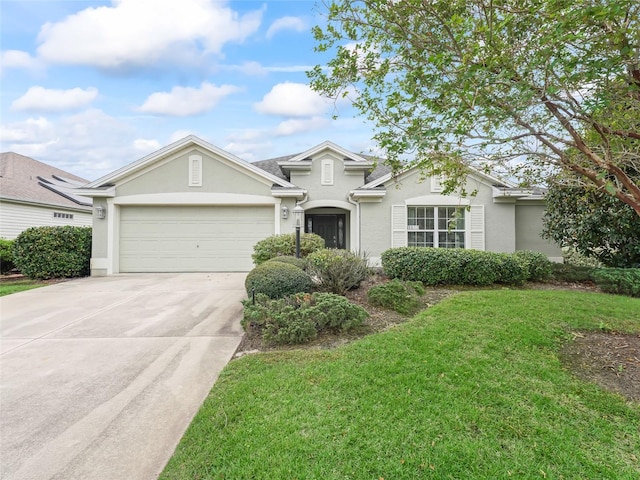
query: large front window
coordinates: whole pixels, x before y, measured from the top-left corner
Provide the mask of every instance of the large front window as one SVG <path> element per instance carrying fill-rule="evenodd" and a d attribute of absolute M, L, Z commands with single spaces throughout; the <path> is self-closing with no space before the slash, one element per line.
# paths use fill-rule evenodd
<path fill-rule="evenodd" d="M 432 207 L 421 206 L 417 207 L 408 207 L 407 225 L 408 235 L 408 246 L 413 246 L 447 248 L 465 248 L 465 215 L 464 208 L 456 207 Z"/>

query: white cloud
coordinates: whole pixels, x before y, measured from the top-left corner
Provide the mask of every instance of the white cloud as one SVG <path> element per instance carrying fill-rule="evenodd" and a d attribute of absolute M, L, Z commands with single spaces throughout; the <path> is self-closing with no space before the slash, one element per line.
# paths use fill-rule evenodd
<path fill-rule="evenodd" d="M 306 117 L 323 114 L 327 111 L 331 104 L 331 102 L 314 91 L 307 84 L 286 82 L 275 85 L 263 98 L 262 101 L 255 104 L 254 107 L 259 113 L 291 117 Z"/>
<path fill-rule="evenodd" d="M 134 140 L 133 145 L 136 150 L 144 154 L 147 154 L 155 151 L 161 148 L 161 144 L 157 140 L 153 139 L 146 139 L 140 138 Z"/>
<path fill-rule="evenodd" d="M 188 116 L 200 114 L 208 111 L 214 108 L 221 99 L 242 89 L 235 86 L 229 85 L 216 86 L 207 82 L 203 82 L 199 88 L 185 87 L 175 87 L 169 92 L 157 92 L 150 95 L 138 111 L 155 114 L 174 116 Z"/>
<path fill-rule="evenodd" d="M 272 23 L 267 31 L 266 36 L 269 40 L 277 33 L 284 30 L 292 30 L 298 32 L 302 32 L 307 30 L 306 24 L 303 20 L 297 17 L 287 16 L 276 20 Z"/>
<path fill-rule="evenodd" d="M 176 130 L 170 135 L 169 139 L 169 143 L 172 143 L 182 139 L 188 136 L 194 134 L 192 135 L 201 136 L 196 133 L 192 131 L 188 130 Z"/>
<path fill-rule="evenodd" d="M 328 126 L 331 122 L 329 119 L 321 117 L 311 117 L 313 118 L 297 119 L 290 119 L 282 122 L 273 131 L 274 135 L 279 136 L 290 136 L 299 133 L 313 131 Z"/>
<path fill-rule="evenodd" d="M 243 142 L 239 143 L 232 142 L 224 146 L 223 149 L 241 158 L 246 161 L 251 162 L 267 158 L 273 147 L 272 142 L 254 143 Z"/>
<path fill-rule="evenodd" d="M 91 109 L 79 113 L 63 117 L 54 123 L 42 117 L 33 118 L 23 121 L 0 126 L 0 137 L 3 143 L 2 151 L 8 150 L 31 157 L 90 180 L 97 178 L 141 157 L 140 142 L 136 143 L 136 133 L 134 127 L 97 109 Z"/>
<path fill-rule="evenodd" d="M 244 129 L 230 134 L 225 138 L 232 143 L 237 142 L 252 142 L 264 138 L 267 134 L 266 130 L 258 129 Z"/>
<path fill-rule="evenodd" d="M 27 52 L 19 50 L 8 50 L 0 52 L 0 66 L 3 71 L 8 68 L 19 68 L 31 70 L 36 70 L 42 68 L 41 62 L 34 58 Z"/>
<path fill-rule="evenodd" d="M 2 150 L 6 150 L 4 143 L 31 143 L 44 139 L 45 141 L 53 138 L 54 126 L 50 121 L 43 117 L 31 118 L 24 121 L 11 123 L 10 124 L 0 125 L 0 140 L 3 144 Z"/>
<path fill-rule="evenodd" d="M 89 7 L 58 22 L 45 24 L 40 31 L 38 53 L 44 60 L 55 63 L 79 64 L 111 69 L 155 65 L 161 60 L 167 62 L 184 63 L 186 58 L 191 58 L 201 50 L 205 53 L 220 54 L 226 42 L 241 42 L 257 31 L 261 23 L 264 9 L 249 12 L 242 16 L 227 6 L 225 1 L 208 0 L 113 0 L 113 6 Z"/>
<path fill-rule="evenodd" d="M 91 87 L 86 89 L 76 88 L 64 90 L 52 89 L 46 89 L 40 86 L 33 86 L 28 89 L 26 93 L 14 101 L 11 106 L 11 110 L 18 111 L 41 112 L 56 112 L 79 109 L 88 105 L 98 96 L 98 89 Z"/>

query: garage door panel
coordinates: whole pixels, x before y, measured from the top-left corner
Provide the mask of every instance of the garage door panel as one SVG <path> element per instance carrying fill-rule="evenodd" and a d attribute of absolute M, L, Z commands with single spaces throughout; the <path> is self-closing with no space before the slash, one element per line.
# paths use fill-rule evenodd
<path fill-rule="evenodd" d="M 120 234 L 120 272 L 228 271 L 249 271 L 253 266 L 251 255 L 256 242 L 274 233 L 274 207 L 123 207 L 121 211 Z"/>

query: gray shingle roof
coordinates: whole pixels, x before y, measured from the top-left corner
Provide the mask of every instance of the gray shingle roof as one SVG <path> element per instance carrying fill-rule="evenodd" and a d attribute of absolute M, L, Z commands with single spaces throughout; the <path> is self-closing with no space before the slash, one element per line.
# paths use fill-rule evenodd
<path fill-rule="evenodd" d="M 87 184 L 87 180 L 28 157 L 12 152 L 2 152 L 0 156 L 0 198 L 2 198 L 60 206 L 86 209 L 91 206 L 91 199 L 75 195 L 73 188 Z"/>

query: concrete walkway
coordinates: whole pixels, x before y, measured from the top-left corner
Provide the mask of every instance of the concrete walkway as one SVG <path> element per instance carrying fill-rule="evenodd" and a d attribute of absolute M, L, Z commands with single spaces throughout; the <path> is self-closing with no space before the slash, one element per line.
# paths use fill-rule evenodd
<path fill-rule="evenodd" d="M 221 371 L 238 347 L 242 334 L 240 323 L 245 273 L 128 275 L 75 280 L 0 298 L 0 476 L 3 480 L 54 479 L 146 480 L 156 478 L 172 454 L 178 442 Z"/>

